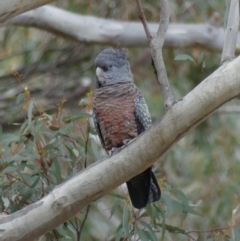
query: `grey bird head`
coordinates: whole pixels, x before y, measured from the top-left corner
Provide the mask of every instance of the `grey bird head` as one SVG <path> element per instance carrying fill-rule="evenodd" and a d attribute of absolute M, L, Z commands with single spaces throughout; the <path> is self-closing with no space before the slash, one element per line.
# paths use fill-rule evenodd
<path fill-rule="evenodd" d="M 97 87 L 102 87 L 121 83 L 132 82 L 134 81 L 132 72 L 131 72 L 129 63 L 127 60 L 126 55 L 126 51 L 122 49 L 116 49 L 110 48 L 102 51 L 96 58 L 95 62 L 95 66 L 97 81 Z"/>

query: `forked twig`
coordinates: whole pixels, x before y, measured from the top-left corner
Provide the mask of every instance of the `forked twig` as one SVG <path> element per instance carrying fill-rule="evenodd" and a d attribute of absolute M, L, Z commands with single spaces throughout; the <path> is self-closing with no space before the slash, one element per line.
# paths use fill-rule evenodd
<path fill-rule="evenodd" d="M 160 89 L 164 104 L 164 110 L 167 111 L 174 104 L 175 100 L 172 94 L 169 83 L 164 62 L 162 54 L 162 52 L 165 36 L 168 27 L 169 21 L 169 13 L 168 0 L 161 0 L 161 4 L 160 5 L 161 9 L 160 16 L 160 22 L 159 27 L 157 33 L 155 37 L 152 37 L 147 24 L 146 18 L 144 14 L 140 0 L 137 0 L 137 4 L 139 15 L 140 18 L 143 24 L 144 28 L 150 47 L 152 58 L 153 65 L 154 69 L 158 82 L 160 86 Z"/>

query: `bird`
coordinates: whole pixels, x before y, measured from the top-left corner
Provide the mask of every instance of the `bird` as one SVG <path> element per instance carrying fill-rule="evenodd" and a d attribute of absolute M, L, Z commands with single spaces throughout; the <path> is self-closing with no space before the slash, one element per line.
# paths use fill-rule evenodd
<path fill-rule="evenodd" d="M 148 107 L 140 89 L 134 84 L 134 77 L 131 71 L 129 63 L 126 56 L 127 50 L 125 49 L 121 49 L 107 48 L 98 54 L 95 60 L 96 84 L 96 89 L 93 98 L 93 114 L 94 124 L 102 145 L 108 154 L 111 155 L 112 151 L 123 146 L 149 128 L 152 124 L 152 122 Z M 126 182 L 130 198 L 133 206 L 138 209 L 144 208 L 149 203 L 159 201 L 161 196 L 161 192 L 151 166 L 144 171 Z"/>

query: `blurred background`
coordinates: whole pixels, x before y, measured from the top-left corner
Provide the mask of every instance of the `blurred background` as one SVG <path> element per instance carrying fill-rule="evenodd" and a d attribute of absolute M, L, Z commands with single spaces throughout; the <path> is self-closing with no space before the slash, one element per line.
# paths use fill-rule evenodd
<path fill-rule="evenodd" d="M 97 43 L 88 43 L 74 40 L 33 27 L 10 26 L 0 26 L 0 61 L 1 65 L 0 74 L 0 122 L 4 135 L 20 136 L 24 131 L 19 129 L 26 120 L 29 110 L 23 110 L 24 103 L 29 103 L 25 92 L 28 90 L 36 106 L 43 108 L 50 106 L 58 106 L 62 99 L 66 98 L 62 108 L 51 109 L 47 114 L 55 118 L 55 112 L 60 114 L 64 113 L 64 118 L 79 112 L 91 113 L 91 91 L 95 90 L 94 75 L 94 59 L 101 50 L 107 47 L 123 47 L 128 48 L 128 56 L 136 83 L 142 91 L 148 104 L 153 121 L 160 117 L 163 111 L 162 101 L 158 85 L 152 69 L 150 53 L 147 46 L 104 45 Z M 237 223 L 240 219 L 238 215 L 238 206 L 240 202 L 240 177 L 239 124 L 240 110 L 238 101 L 234 100 L 224 105 L 222 109 L 217 110 L 204 122 L 176 144 L 155 164 L 155 171 L 164 192 L 173 194 L 164 197 L 160 206 L 165 214 L 165 223 L 173 226 L 173 230 L 167 225 L 164 240 L 229 240 L 240 234 L 237 228 L 214 230 L 212 229 L 228 227 Z M 172 90 L 176 99 L 182 98 L 211 73 L 220 66 L 221 52 L 199 47 L 183 48 L 177 46 L 165 48 L 163 53 L 168 76 Z M 123 223 L 122 215 L 126 214 L 122 194 L 123 185 L 120 191 L 116 191 L 93 204 L 90 209 L 81 234 L 82 240 L 128 240 Z M 174 0 L 170 2 L 170 23 L 214 24 L 216 28 L 225 26 L 230 1 L 218 0 L 211 0 L 207 1 L 195 0 L 190 1 Z M 70 12 L 83 15 L 92 15 L 98 17 L 123 21 L 139 21 L 136 5 L 135 1 L 123 1 L 105 0 L 100 3 L 95 0 L 72 0 L 66 1 L 60 0 L 52 5 Z M 99 142 L 87 143 L 86 139 L 82 138 L 84 143 L 75 147 L 81 157 L 70 167 L 61 173 L 58 182 L 47 183 L 46 193 L 54 187 L 76 173 L 78 163 L 83 161 L 86 155 L 90 163 L 103 155 Z M 28 203 L 20 204 L 21 196 L 15 189 L 27 187 L 11 186 L 17 180 L 6 175 L 14 170 L 10 169 L 4 171 L 0 178 L 6 186 L 1 186 L 2 197 L 2 209 L 9 209 L 14 212 Z M 142 0 L 143 7 L 148 21 L 157 23 L 159 19 L 159 0 Z M 54 127 L 62 129 L 64 125 L 59 125 L 49 117 L 48 121 L 42 122 L 42 126 L 48 133 L 48 140 L 54 140 Z M 171 204 L 167 197 L 174 198 L 174 191 L 178 199 L 182 201 L 186 199 L 190 208 L 198 213 L 185 211 Z M 63 224 L 55 234 L 46 235 L 42 240 L 67 240 L 65 228 Z M 2 142 L 2 159 L 5 164 L 6 153 L 14 149 L 12 139 L 8 142 Z M 205 233 L 191 233 L 192 237 L 179 233 L 174 227 L 183 230 L 213 230 Z M 37 191 L 29 196 L 32 201 L 37 200 L 45 194 Z M 129 208 L 128 224 L 134 226 L 132 207 Z M 131 234 L 132 240 L 144 240 L 144 235 L 140 232 L 136 235 Z M 86 211 L 75 217 L 81 227 Z M 16 99 L 21 93 L 25 94 L 25 100 L 16 104 Z M 90 129 L 88 124 L 81 122 L 85 135 Z M 160 229 L 154 233 L 159 241 L 163 230 Z M 147 218 L 152 210 L 148 209 L 145 214 L 137 213 L 141 216 Z M 69 156 L 74 155 L 65 146 L 63 152 Z M 25 140 L 21 143 L 27 146 L 26 139 L 33 141 L 25 132 Z M 3 165 L 3 169 L 15 164 L 14 160 L 11 164 Z M 40 181 L 33 187 L 37 190 L 41 185 Z M 79 240 L 75 234 L 69 235 L 74 240 Z M 61 165 L 62 171 L 66 169 L 65 162 Z M 12 195 L 20 196 L 18 202 Z M 22 75 L 19 79 L 14 70 Z M 88 155 L 85 148 L 90 145 Z M 154 240 L 155 236 L 151 238 L 145 238 L 145 240 Z M 84 137 L 83 133 L 79 130 L 79 136 Z M 45 145 L 43 140 L 39 145 Z M 184 60 L 183 55 L 189 56 Z M 95 134 L 93 129 L 91 135 Z M 74 224 L 72 228 L 74 234 Z M 29 133 L 34 136 L 33 132 Z"/>

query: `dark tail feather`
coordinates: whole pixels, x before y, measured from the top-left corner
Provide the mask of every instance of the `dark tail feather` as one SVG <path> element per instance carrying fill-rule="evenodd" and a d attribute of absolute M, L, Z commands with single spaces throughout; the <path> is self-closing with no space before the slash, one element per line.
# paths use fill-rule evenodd
<path fill-rule="evenodd" d="M 159 200 L 161 196 L 161 192 L 156 179 L 150 167 L 147 170 L 129 180 L 127 183 L 127 185 L 131 201 L 134 207 L 140 209 L 140 208 L 144 208 L 148 203 L 151 203 Z"/>

